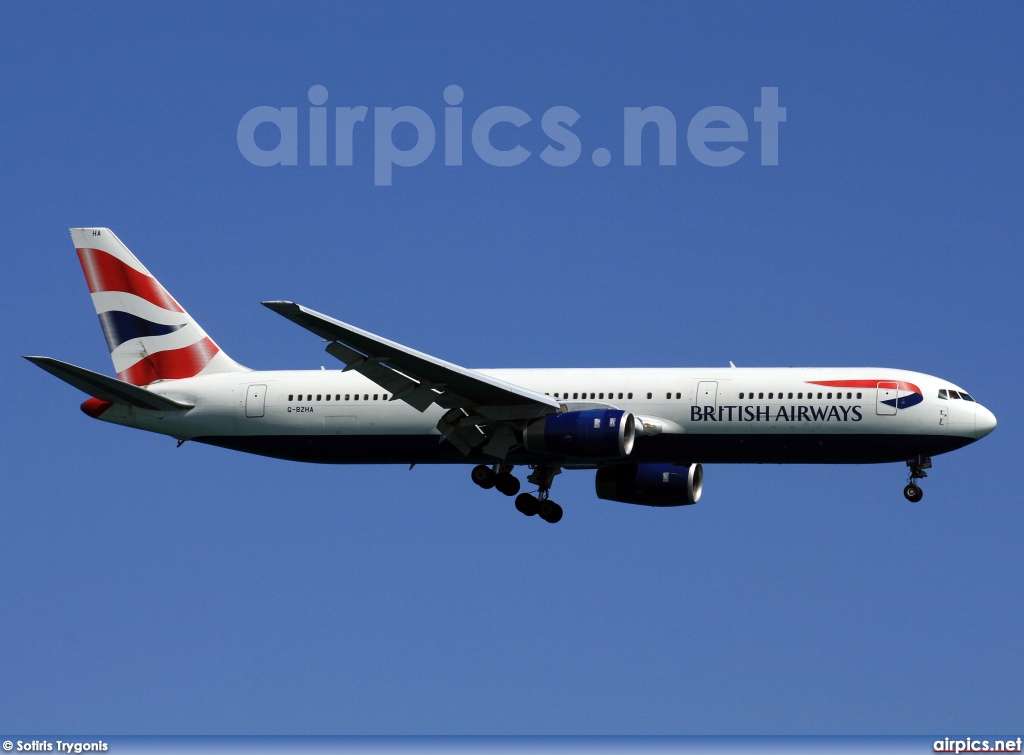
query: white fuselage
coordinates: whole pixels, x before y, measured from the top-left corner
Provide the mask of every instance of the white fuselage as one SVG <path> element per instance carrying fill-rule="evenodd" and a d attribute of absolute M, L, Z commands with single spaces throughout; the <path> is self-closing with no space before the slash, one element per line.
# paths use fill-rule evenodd
<path fill-rule="evenodd" d="M 954 450 L 987 434 L 996 425 L 993 415 L 978 403 L 966 399 L 939 398 L 941 391 L 960 390 L 950 382 L 920 373 L 883 368 L 662 368 L 654 369 L 495 369 L 476 372 L 556 398 L 568 410 L 609 406 L 633 413 L 644 426 L 630 461 L 824 463 L 899 461 Z M 276 457 L 331 463 L 379 463 L 480 462 L 479 454 L 463 455 L 442 440 L 436 426 L 444 410 L 435 404 L 422 413 L 402 401 L 394 400 L 377 385 L 355 371 L 322 370 L 318 371 L 259 371 L 220 374 L 153 383 L 149 390 L 195 406 L 191 410 L 162 412 L 116 404 L 99 418 L 187 440 L 195 440 Z M 531 463 L 529 453 L 512 451 L 510 462 Z"/>

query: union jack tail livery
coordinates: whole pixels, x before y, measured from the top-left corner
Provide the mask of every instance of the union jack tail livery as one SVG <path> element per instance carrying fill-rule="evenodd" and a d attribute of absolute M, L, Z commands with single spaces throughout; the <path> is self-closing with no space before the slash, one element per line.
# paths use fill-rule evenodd
<path fill-rule="evenodd" d="M 117 237 L 108 228 L 74 228 L 70 230 L 117 373 L 121 380 L 140 387 L 162 380 L 171 380 L 218 373 L 248 371 L 223 352 Z"/>

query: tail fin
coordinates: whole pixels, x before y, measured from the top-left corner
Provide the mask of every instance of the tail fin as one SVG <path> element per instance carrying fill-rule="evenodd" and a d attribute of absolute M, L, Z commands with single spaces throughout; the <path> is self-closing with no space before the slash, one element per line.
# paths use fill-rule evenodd
<path fill-rule="evenodd" d="M 71 228 L 71 233 L 118 376 L 122 381 L 141 386 L 156 381 L 247 370 L 225 354 L 114 234 L 107 228 Z"/>

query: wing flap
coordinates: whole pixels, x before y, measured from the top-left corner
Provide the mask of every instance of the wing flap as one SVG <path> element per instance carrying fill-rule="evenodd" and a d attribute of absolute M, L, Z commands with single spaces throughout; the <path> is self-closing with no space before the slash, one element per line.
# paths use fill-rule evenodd
<path fill-rule="evenodd" d="M 345 370 L 355 370 L 390 393 L 392 400 L 403 400 L 421 412 L 426 411 L 440 396 L 426 388 L 416 381 L 388 367 L 379 360 L 362 354 L 337 341 L 332 341 L 325 350 L 346 365 Z"/>

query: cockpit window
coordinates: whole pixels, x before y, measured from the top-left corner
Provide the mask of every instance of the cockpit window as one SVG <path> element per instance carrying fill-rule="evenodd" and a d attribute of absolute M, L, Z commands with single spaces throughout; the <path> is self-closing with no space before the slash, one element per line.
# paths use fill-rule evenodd
<path fill-rule="evenodd" d="M 961 397 L 958 392 L 953 390 L 949 390 L 949 397 L 952 399 L 960 399 Z"/>
<path fill-rule="evenodd" d="M 967 401 L 974 402 L 976 401 L 969 395 L 965 392 L 960 391 L 960 394 L 961 398 Z"/>
<path fill-rule="evenodd" d="M 947 399 L 947 390 L 945 389 L 940 389 L 938 392 L 938 398 L 941 399 Z"/>

